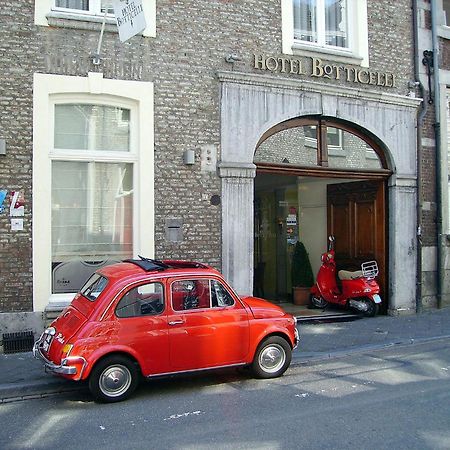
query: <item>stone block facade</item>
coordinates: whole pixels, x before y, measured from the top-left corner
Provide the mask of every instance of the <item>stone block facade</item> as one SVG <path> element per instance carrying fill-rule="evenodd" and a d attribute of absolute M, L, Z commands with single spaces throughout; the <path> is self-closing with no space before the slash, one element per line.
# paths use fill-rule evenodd
<path fill-rule="evenodd" d="M 33 312 L 32 209 L 33 185 L 32 180 L 33 132 L 33 75 L 37 73 L 84 77 L 90 72 L 102 72 L 105 79 L 113 79 L 152 82 L 154 86 L 154 172 L 155 257 L 199 260 L 222 270 L 223 259 L 222 204 L 216 200 L 222 196 L 222 182 L 216 170 L 209 165 L 221 160 L 221 93 L 217 73 L 223 71 L 265 75 L 281 80 L 306 80 L 307 76 L 269 71 L 263 72 L 255 67 L 255 54 L 284 59 L 282 51 L 282 13 L 280 0 L 156 1 L 156 37 L 136 36 L 121 44 L 114 26 L 107 25 L 101 50 L 102 62 L 97 66 L 92 63 L 91 55 L 97 47 L 101 24 L 92 22 L 80 23 L 64 18 L 53 19 L 51 26 L 34 25 L 35 2 L 28 0 L 3 0 L 0 7 L 0 137 L 6 141 L 6 155 L 0 155 L 0 189 L 23 192 L 25 203 L 24 228 L 20 231 L 12 231 L 7 207 L 0 217 L 0 313 Z M 417 94 L 410 83 L 414 78 L 414 55 L 411 1 L 367 0 L 368 40 L 370 70 L 382 73 L 395 74 L 395 86 L 369 86 L 372 91 L 402 96 Z M 424 211 L 423 230 L 425 244 L 432 245 L 435 240 L 434 169 L 433 146 L 423 148 L 423 200 L 430 206 Z M 181 219 L 183 236 L 180 242 L 167 240 L 166 223 L 171 218 Z M 350 87 L 362 90 L 368 87 L 360 83 L 350 83 L 342 79 L 319 79 L 322 84 L 344 89 Z M 194 150 L 195 165 L 187 165 L 182 162 L 185 150 Z M 430 111 L 423 134 L 431 140 L 433 119 Z M 239 56 L 237 61 L 229 64 L 225 59 L 230 53 Z"/>

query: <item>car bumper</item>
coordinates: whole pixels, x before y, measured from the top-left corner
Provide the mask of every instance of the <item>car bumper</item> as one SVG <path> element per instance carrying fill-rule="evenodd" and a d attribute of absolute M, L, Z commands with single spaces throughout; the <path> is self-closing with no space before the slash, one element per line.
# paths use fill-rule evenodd
<path fill-rule="evenodd" d="M 293 349 L 296 349 L 298 345 L 300 339 L 299 332 L 296 326 L 295 325 L 295 329 L 294 333 L 295 333 L 294 345 Z M 297 320 L 296 318 L 296 323 L 298 323 Z"/>
<path fill-rule="evenodd" d="M 76 366 L 70 364 L 70 362 L 82 362 L 83 369 L 86 364 L 85 358 L 80 357 L 72 358 L 72 361 L 68 358 L 62 360 L 62 364 L 58 365 L 54 363 L 45 357 L 40 346 L 41 344 L 41 339 L 37 340 L 33 347 L 33 354 L 35 358 L 43 362 L 45 367 L 46 372 L 49 372 L 60 375 L 65 375 L 67 376 L 76 375 L 78 370 Z"/>

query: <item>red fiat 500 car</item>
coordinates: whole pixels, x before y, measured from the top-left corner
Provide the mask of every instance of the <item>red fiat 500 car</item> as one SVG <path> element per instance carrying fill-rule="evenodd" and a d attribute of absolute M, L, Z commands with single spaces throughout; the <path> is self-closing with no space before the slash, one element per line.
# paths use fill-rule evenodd
<path fill-rule="evenodd" d="M 231 366 L 250 365 L 256 376 L 263 378 L 279 377 L 290 365 L 292 349 L 297 345 L 298 337 L 295 318 L 278 307 L 258 298 L 237 296 L 217 271 L 200 263 L 175 261 L 158 261 L 142 258 L 104 267 L 91 276 L 71 303 L 41 336 L 34 346 L 34 355 L 43 361 L 47 370 L 72 380 L 88 380 L 90 391 L 99 401 L 114 402 L 128 398 L 136 387 L 141 376 L 147 377 Z"/>

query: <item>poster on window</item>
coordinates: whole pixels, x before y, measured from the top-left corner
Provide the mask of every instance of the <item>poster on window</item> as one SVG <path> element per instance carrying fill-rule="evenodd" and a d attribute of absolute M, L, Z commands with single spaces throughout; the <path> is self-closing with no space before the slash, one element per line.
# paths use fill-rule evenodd
<path fill-rule="evenodd" d="M 24 215 L 24 198 L 23 194 L 19 191 L 12 191 L 11 193 L 10 210 L 10 216 L 13 217 L 23 217 Z"/>
<path fill-rule="evenodd" d="M 142 2 L 142 0 L 114 0 L 113 5 L 119 34 L 119 38 L 122 43 L 126 41 L 135 35 L 141 32 L 146 28 L 146 24 Z"/>
<path fill-rule="evenodd" d="M 7 195 L 7 191 L 5 190 L 0 190 L 0 212 L 1 214 L 4 210 L 4 202 Z"/>

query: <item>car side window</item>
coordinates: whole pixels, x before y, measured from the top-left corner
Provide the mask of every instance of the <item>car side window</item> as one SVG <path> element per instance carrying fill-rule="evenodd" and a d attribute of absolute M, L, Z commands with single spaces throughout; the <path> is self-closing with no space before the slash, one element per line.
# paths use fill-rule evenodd
<path fill-rule="evenodd" d="M 210 285 L 209 280 L 205 279 L 191 279 L 189 280 L 184 280 L 174 281 L 171 286 L 172 304 L 174 311 L 180 311 L 198 309 L 210 308 L 211 304 Z"/>
<path fill-rule="evenodd" d="M 223 307 L 230 306 L 234 305 L 234 299 L 228 291 L 219 281 L 215 280 L 211 280 L 211 289 L 212 307 Z"/>
<path fill-rule="evenodd" d="M 164 311 L 164 290 L 161 283 L 148 283 L 131 289 L 123 295 L 116 308 L 115 312 L 117 317 L 121 318 L 157 315 Z"/>

